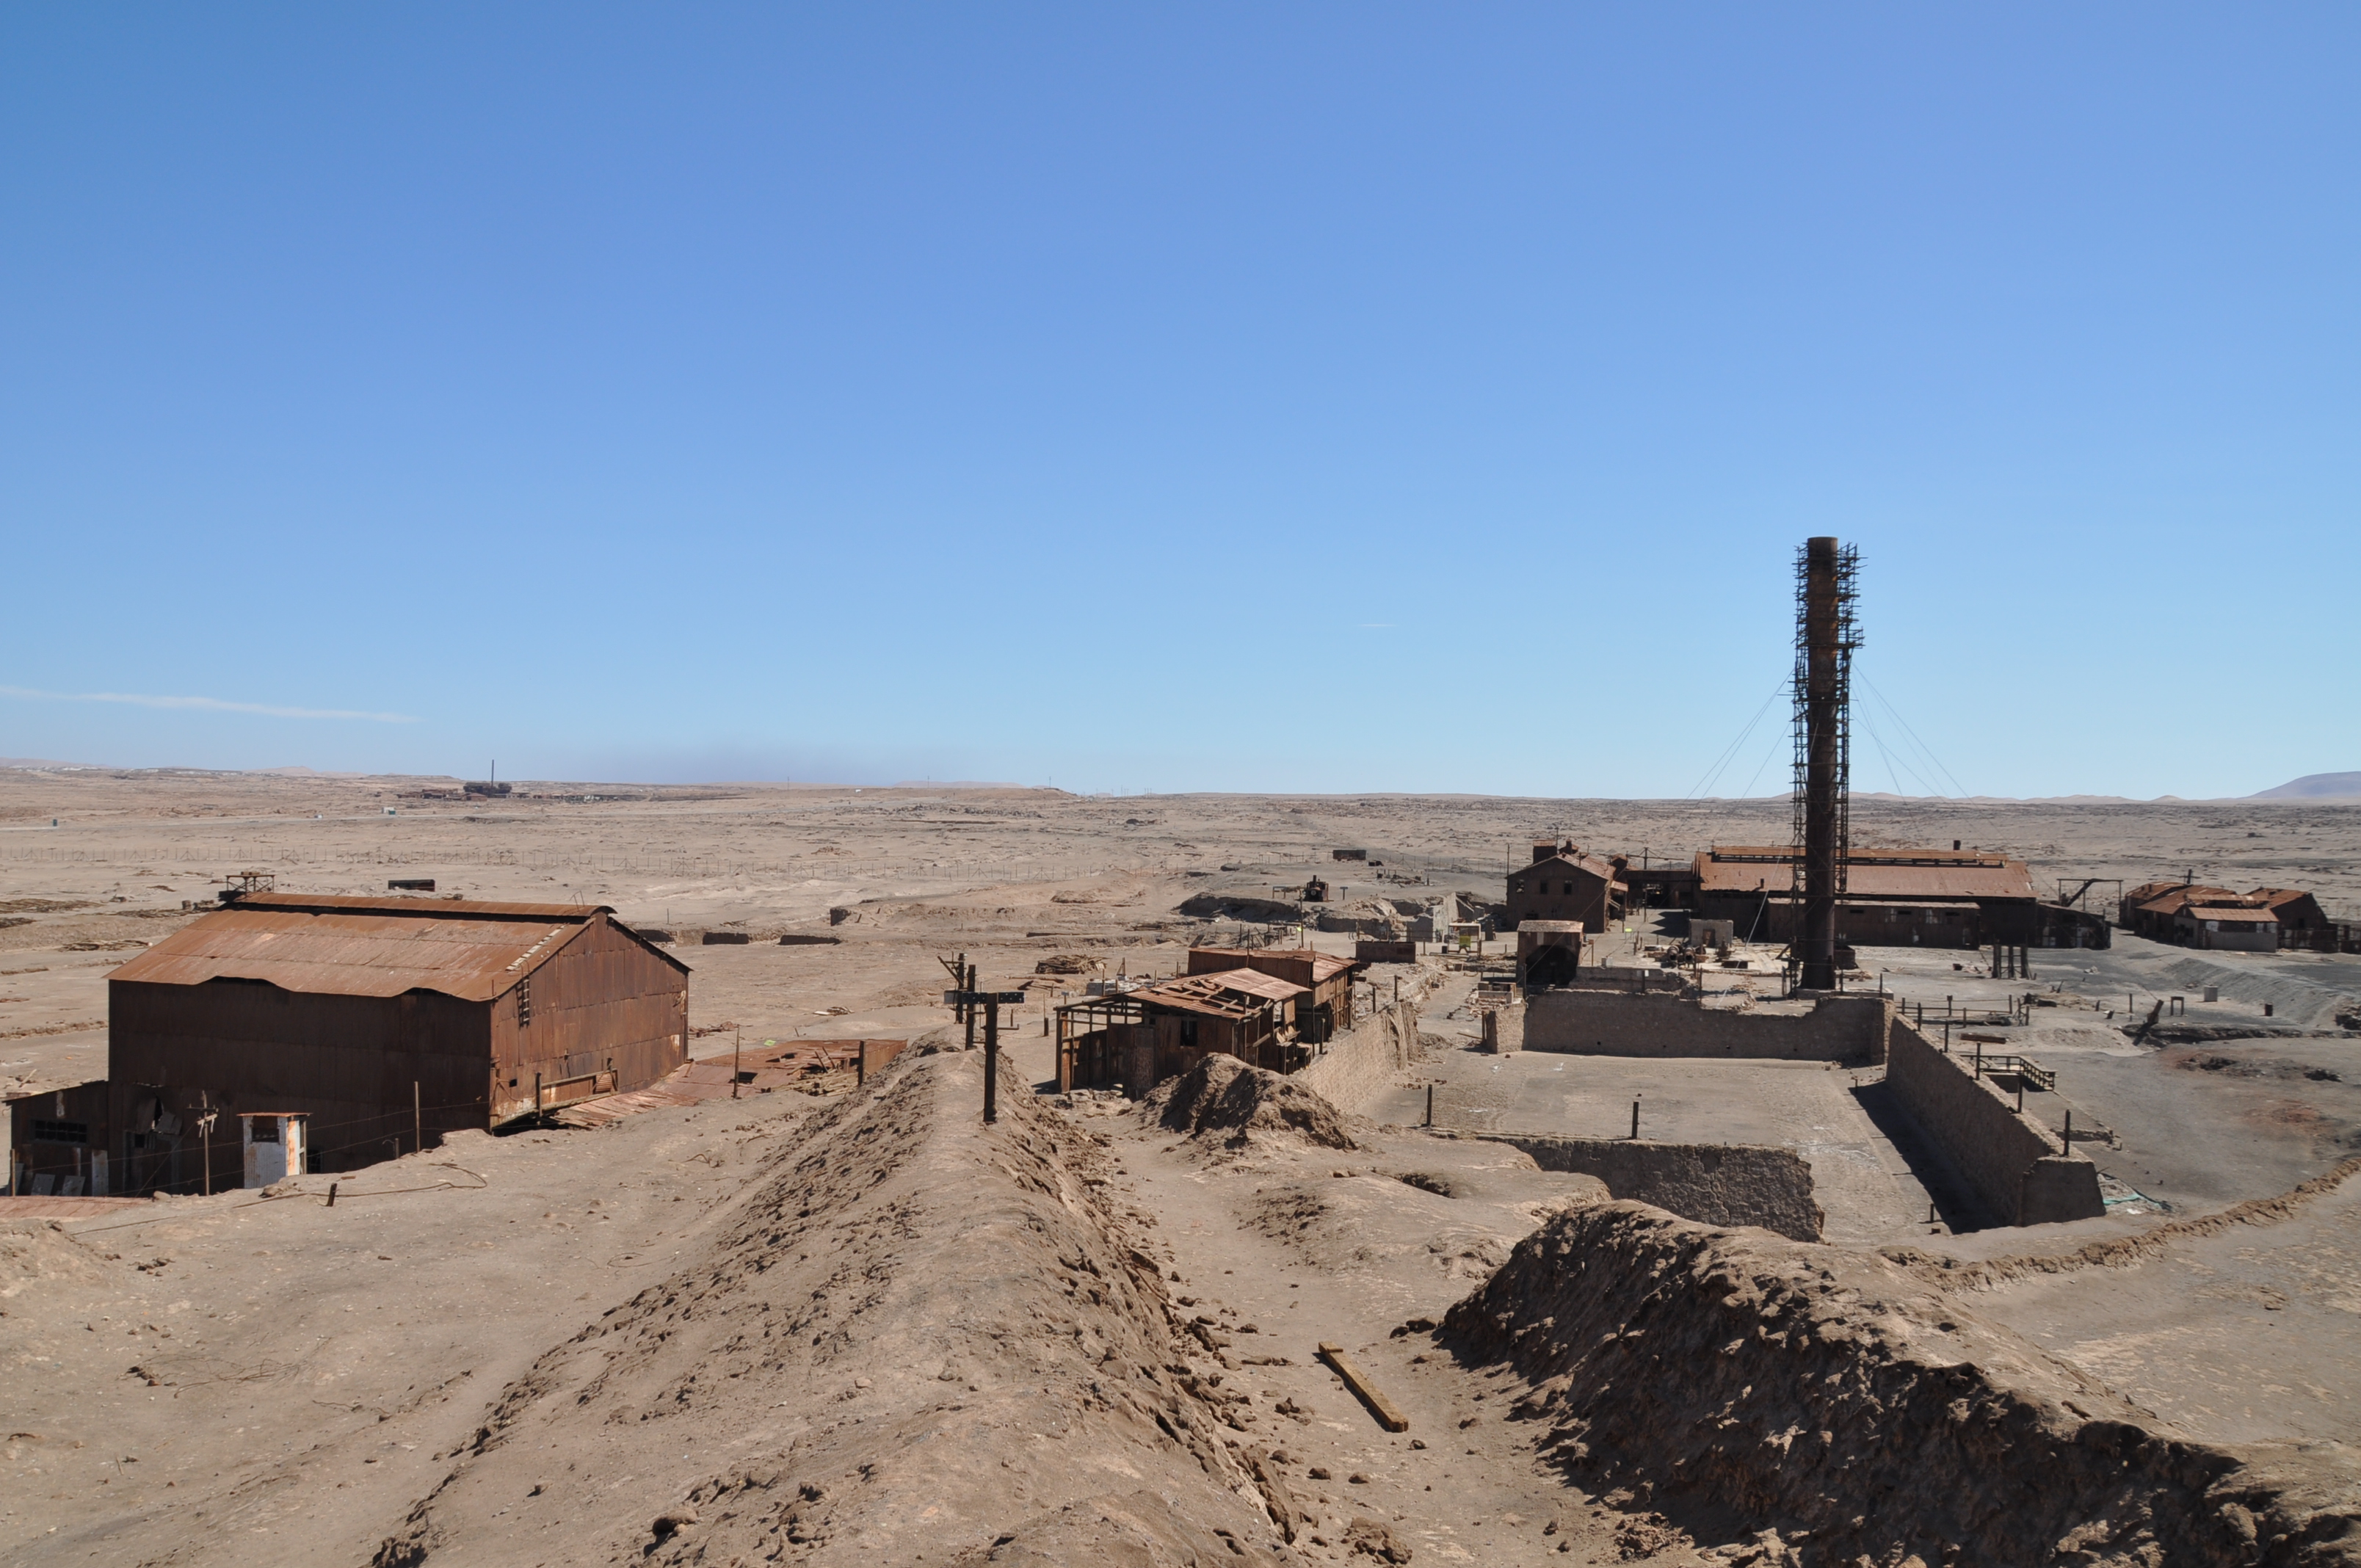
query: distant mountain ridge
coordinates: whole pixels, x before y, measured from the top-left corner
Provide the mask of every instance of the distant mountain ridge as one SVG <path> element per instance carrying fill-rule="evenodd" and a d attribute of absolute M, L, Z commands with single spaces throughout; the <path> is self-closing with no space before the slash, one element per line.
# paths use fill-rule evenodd
<path fill-rule="evenodd" d="M 2343 772 L 2306 775 L 2270 789 L 2259 792 L 2249 798 L 2270 799 L 2361 798 L 2361 772 Z"/>

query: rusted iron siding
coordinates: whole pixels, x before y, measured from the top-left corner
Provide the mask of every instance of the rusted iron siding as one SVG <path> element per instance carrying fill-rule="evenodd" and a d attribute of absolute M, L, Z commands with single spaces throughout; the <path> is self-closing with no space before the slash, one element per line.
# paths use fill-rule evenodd
<path fill-rule="evenodd" d="M 135 1102 L 163 1090 L 167 1107 L 189 1123 L 206 1102 L 224 1114 L 212 1141 L 214 1186 L 236 1185 L 240 1147 L 233 1116 L 242 1110 L 303 1111 L 313 1118 L 313 1147 L 322 1169 L 345 1169 L 386 1157 L 389 1137 L 413 1150 L 413 1082 L 427 1134 L 487 1124 L 486 1064 L 489 1047 L 489 1006 L 427 992 L 390 998 L 292 992 L 269 985 L 220 982 L 193 986 L 110 981 L 109 1076 L 114 1125 L 128 1130 Z M 146 1160 L 132 1157 L 137 1191 L 161 1185 L 190 1185 L 187 1151 L 177 1184 L 165 1153 L 152 1143 Z"/>
<path fill-rule="evenodd" d="M 533 1110 L 535 1074 L 545 1086 L 612 1071 L 612 1092 L 625 1092 L 650 1085 L 687 1059 L 687 979 L 680 966 L 612 926 L 601 914 L 531 973 L 531 1020 L 519 1026 L 518 988 L 512 985 L 490 1004 L 492 1119 L 496 1124 Z"/>

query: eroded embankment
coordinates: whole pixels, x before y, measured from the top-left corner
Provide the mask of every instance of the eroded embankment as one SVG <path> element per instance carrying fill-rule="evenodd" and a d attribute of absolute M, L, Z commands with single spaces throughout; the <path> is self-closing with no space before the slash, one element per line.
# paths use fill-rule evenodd
<path fill-rule="evenodd" d="M 376 1554 L 380 1568 L 425 1563 L 464 1544 L 467 1562 L 688 1562 L 954 1559 L 1045 1534 L 1060 1552 L 1159 1562 L 1263 1560 L 1277 1533 L 1240 1462 L 1219 1440 L 1223 1395 L 1174 1370 L 1176 1318 L 1140 1226 L 1106 1198 L 1118 1167 L 1103 1141 L 1065 1123 L 1005 1075 L 998 1126 L 981 1125 L 981 1057 L 952 1053 L 906 1060 L 824 1115 L 752 1184 L 736 1219 L 656 1287 L 609 1310 L 505 1389 L 443 1481 Z"/>
<path fill-rule="evenodd" d="M 1186 1136 L 1203 1146 L 1238 1154 L 1273 1141 L 1286 1147 L 1316 1146 L 1343 1150 L 1357 1148 L 1350 1119 L 1319 1093 L 1290 1077 L 1247 1066 L 1226 1055 L 1208 1054 L 1181 1074 L 1159 1084 L 1143 1101 L 1139 1114 L 1144 1121 Z"/>
<path fill-rule="evenodd" d="M 1508 1362 L 1536 1385 L 1516 1413 L 1553 1424 L 1542 1450 L 1597 1493 L 1620 1488 L 1675 1519 L 1737 1516 L 1779 1535 L 1757 1560 L 1801 1563 L 2024 1563 L 2361 1565 L 2361 1494 L 2350 1452 L 2338 1445 L 2271 1445 L 2236 1451 L 2177 1439 L 2094 1380 L 1963 1310 L 1884 1260 L 1695 1224 L 1631 1202 L 1562 1213 L 1523 1242 L 1489 1283 L 1453 1309 L 1438 1335 L 1466 1360 Z"/>
<path fill-rule="evenodd" d="M 2136 1235 L 2098 1240 L 2056 1254 L 2031 1253 L 1965 1263 L 1908 1246 L 1883 1248 L 1883 1255 L 1941 1288 L 1966 1290 L 1993 1288 L 2037 1276 L 2066 1274 L 2091 1267 L 2130 1267 L 2167 1254 L 2176 1244 L 2217 1234 L 2238 1226 L 2268 1227 L 2293 1217 L 2313 1201 L 2334 1192 L 2361 1172 L 2361 1157 L 2354 1157 L 2277 1196 L 2246 1201 L 2211 1213 L 2161 1223 Z"/>

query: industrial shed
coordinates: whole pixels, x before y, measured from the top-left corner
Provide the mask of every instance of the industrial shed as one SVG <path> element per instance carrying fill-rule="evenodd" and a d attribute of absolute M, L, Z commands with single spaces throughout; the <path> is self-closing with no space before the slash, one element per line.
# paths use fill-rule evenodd
<path fill-rule="evenodd" d="M 1356 1022 L 1352 981 L 1359 961 L 1310 948 L 1241 948 L 1202 947 L 1191 948 L 1187 973 L 1193 976 L 1249 970 L 1289 983 L 1308 993 L 1296 1007 L 1292 1020 L 1304 1043 L 1316 1046 L 1352 1027 Z"/>
<path fill-rule="evenodd" d="M 1837 908 L 1837 941 L 1847 945 L 1977 947 L 1992 940 L 2017 945 L 2048 945 L 2045 929 L 2056 920 L 2037 900 L 2026 864 L 1994 851 L 1900 847 L 1852 849 L 1844 855 L 1842 893 Z M 1697 854 L 1697 892 L 1695 913 L 1700 919 L 1730 921 L 1741 939 L 1779 941 L 1794 936 L 1796 851 L 1790 846 L 1719 846 Z"/>
<path fill-rule="evenodd" d="M 1312 1054 L 1297 1028 L 1312 993 L 1306 987 L 1244 967 L 1182 976 L 1131 991 L 1101 994 L 1056 1010 L 1060 1090 L 1124 1085 L 1135 1097 L 1164 1079 L 1185 1072 L 1205 1055 L 1224 1054 L 1266 1069 L 1293 1072 L 1308 1062 Z"/>
<path fill-rule="evenodd" d="M 687 967 L 596 905 L 249 894 L 162 941 L 110 975 L 109 1085 L 116 1192 L 198 1190 L 207 1157 L 194 1127 L 208 1110 L 220 1114 L 209 1155 L 213 1186 L 237 1185 L 241 1155 L 233 1118 L 248 1109 L 308 1114 L 313 1169 L 351 1169 L 463 1128 L 489 1128 L 566 1103 L 653 1084 L 687 1058 Z"/>

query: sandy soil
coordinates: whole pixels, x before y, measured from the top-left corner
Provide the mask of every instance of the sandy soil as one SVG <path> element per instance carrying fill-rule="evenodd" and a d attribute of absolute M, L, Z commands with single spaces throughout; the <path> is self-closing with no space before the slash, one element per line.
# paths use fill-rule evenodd
<path fill-rule="evenodd" d="M 1279 1146 L 1218 1158 L 1105 1102 L 1029 1098 L 989 1135 L 968 1115 L 975 1058 L 919 1056 L 862 1095 L 785 1095 L 645 1114 L 598 1131 L 463 1139 L 299 1194 L 170 1201 L 71 1223 L 0 1221 L 0 1365 L 8 1367 L 0 1562 L 425 1562 L 1083 1560 L 1345 1560 L 1382 1530 L 1420 1562 L 1689 1560 L 1690 1544 L 1631 1498 L 1589 1498 L 1499 1410 L 1516 1380 L 1390 1332 L 1466 1297 L 1566 1195 L 1497 1146 L 1364 1126 L 1352 1154 Z M 381 894 L 388 877 L 434 876 L 445 894 L 598 900 L 682 938 L 700 1056 L 770 1037 L 918 1035 L 942 1025 L 940 955 L 964 951 L 1005 986 L 1062 954 L 1132 973 L 1171 971 L 1191 942 L 1235 929 L 1177 913 L 1206 890 L 1248 897 L 1319 872 L 1350 903 L 1455 888 L 1497 897 L 1502 861 L 1552 832 L 1659 856 L 1781 830 L 1784 807 L 1410 799 L 1073 798 L 1047 792 L 566 789 L 572 797 L 474 805 L 412 800 L 419 780 L 0 773 L 0 1084 L 16 1091 L 103 1073 L 105 972 L 237 870 L 269 869 L 291 889 Z M 1835 1243 L 1987 1260 L 2127 1237 L 2287 1190 L 2361 1149 L 2361 1062 L 2334 1019 L 2361 989 L 2354 960 L 2192 954 L 2125 939 L 2108 954 L 2038 955 L 2031 981 L 1995 981 L 1968 954 L 1864 950 L 1872 981 L 1931 1007 L 2042 995 L 2016 1046 L 2061 1074 L 2027 1109 L 2084 1130 L 2118 1200 L 2107 1220 L 2038 1233 L 1970 1231 L 1920 1154 L 1879 1116 L 1874 1082 L 1843 1071 L 1475 1056 L 1454 978 L 1428 1006 L 1435 1049 L 1372 1115 L 1411 1124 L 1433 1078 L 1445 1125 L 1612 1134 L 1638 1093 L 1661 1135 L 1786 1144 L 1812 1162 Z M 1967 1307 L 2197 1437 L 2355 1441 L 2361 1399 L 2361 1255 L 2344 1189 L 2263 1223 L 2173 1240 L 2128 1262 L 1978 1281 Z M 2334 909 L 2361 905 L 2361 809 L 2339 806 L 1899 807 L 1864 803 L 1865 836 L 2009 846 L 2048 875 L 2146 877 L 2194 865 L 2212 881 L 2312 885 Z M 1312 1354 L 1323 1339 L 1346 1345 L 1411 1415 L 1406 1434 L 1381 1431 Z M 1010 1026 L 1012 1085 L 1050 1076 L 1042 1017 L 1062 974 Z M 2181 1036 L 2134 1045 L 2123 1025 L 2165 994 L 2191 996 Z M 698 945 L 705 929 L 754 933 L 745 947 Z M 1382 866 L 1333 862 L 1336 846 L 1365 847 Z"/>

